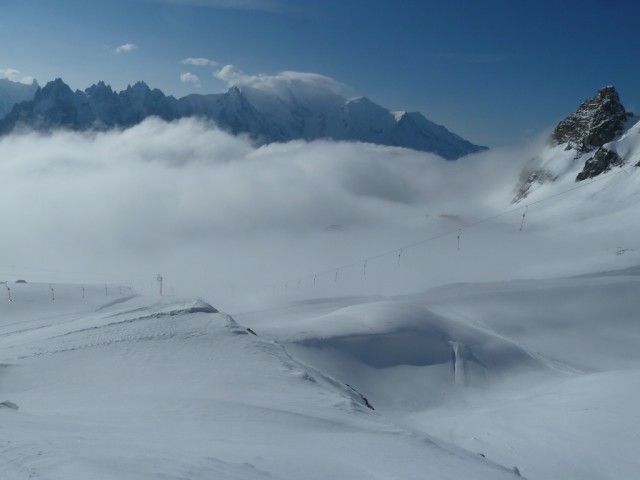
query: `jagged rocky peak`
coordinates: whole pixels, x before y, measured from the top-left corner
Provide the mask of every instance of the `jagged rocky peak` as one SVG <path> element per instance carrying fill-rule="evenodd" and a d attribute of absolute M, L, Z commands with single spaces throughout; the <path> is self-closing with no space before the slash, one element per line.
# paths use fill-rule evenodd
<path fill-rule="evenodd" d="M 38 90 L 35 95 L 36 100 L 43 97 L 70 97 L 73 93 L 70 87 L 60 78 L 56 78 L 55 80 L 49 82 L 43 87 Z"/>
<path fill-rule="evenodd" d="M 585 153 L 597 148 L 613 140 L 623 130 L 625 122 L 633 115 L 626 111 L 614 86 L 607 86 L 598 91 L 594 97 L 583 102 L 575 113 L 571 114 L 557 125 L 551 137 L 552 142 L 556 145 L 566 144 L 566 149 L 574 149 L 581 153 Z"/>
<path fill-rule="evenodd" d="M 575 175 L 575 181 L 579 182 L 605 173 L 616 167 L 622 167 L 629 160 L 628 147 L 620 147 L 620 143 L 633 128 L 629 120 L 635 116 L 626 110 L 620 101 L 618 93 L 614 86 L 607 86 L 598 91 L 594 97 L 581 103 L 577 111 L 560 122 L 555 129 L 550 139 L 550 145 L 536 157 L 531 160 L 522 173 L 513 202 L 516 203 L 527 197 L 532 190 L 545 183 L 552 182 L 568 174 Z M 576 175 L 577 166 L 582 169 Z"/>
<path fill-rule="evenodd" d="M 91 96 L 101 96 L 110 95 L 114 93 L 110 85 L 106 85 L 104 81 L 99 81 L 98 83 L 91 86 L 84 91 Z"/>
<path fill-rule="evenodd" d="M 128 86 L 126 90 L 127 91 L 131 91 L 144 92 L 149 91 L 151 90 L 149 86 L 143 81 L 137 81 L 133 86 L 129 85 Z"/>

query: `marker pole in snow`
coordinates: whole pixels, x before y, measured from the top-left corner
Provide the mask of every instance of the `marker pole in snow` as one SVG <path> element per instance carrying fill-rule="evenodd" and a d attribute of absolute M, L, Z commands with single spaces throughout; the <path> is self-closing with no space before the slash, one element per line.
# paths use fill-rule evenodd
<path fill-rule="evenodd" d="M 162 275 L 158 274 L 157 276 L 157 280 L 159 283 L 159 295 L 162 296 L 163 296 L 163 279 Z"/>
<path fill-rule="evenodd" d="M 12 303 L 11 292 L 10 288 L 8 284 L 5 284 L 6 288 L 7 288 L 8 296 L 8 301 Z"/>
<path fill-rule="evenodd" d="M 54 301 L 55 301 L 55 297 L 54 290 L 51 284 L 49 284 L 50 289 L 51 293 L 51 300 Z"/>
<path fill-rule="evenodd" d="M 523 231 L 523 228 L 526 214 L 528 211 L 528 206 L 525 207 L 525 211 L 522 215 L 522 220 L 520 228 L 520 231 Z"/>
<path fill-rule="evenodd" d="M 403 250 L 401 249 L 398 254 L 397 258 L 398 258 L 397 263 L 398 267 L 400 265 L 401 259 L 403 252 Z"/>

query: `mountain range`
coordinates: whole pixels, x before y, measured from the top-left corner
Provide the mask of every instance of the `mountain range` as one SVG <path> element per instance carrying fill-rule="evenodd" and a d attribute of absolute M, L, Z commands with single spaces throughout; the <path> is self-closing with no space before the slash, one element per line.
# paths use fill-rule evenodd
<path fill-rule="evenodd" d="M 426 118 L 418 112 L 392 112 L 363 97 L 349 99 L 327 88 L 291 86 L 277 91 L 266 90 L 244 85 L 231 87 L 227 92 L 218 94 L 193 94 L 177 99 L 149 86 L 143 82 L 139 82 L 118 93 L 101 81 L 82 91 L 74 91 L 59 78 L 41 88 L 34 84 L 31 91 L 25 91 L 23 97 L 10 97 L 4 94 L 6 86 L 0 84 L 0 98 L 15 98 L 12 107 L 0 120 L 0 134 L 7 134 L 16 130 L 25 129 L 45 132 L 61 128 L 78 131 L 126 128 L 137 124 L 153 115 L 168 121 L 189 117 L 198 117 L 214 122 L 218 127 L 235 135 L 246 134 L 258 145 L 295 140 L 331 139 L 345 141 L 355 141 L 408 148 L 437 154 L 450 161 L 487 148 L 475 145 Z"/>

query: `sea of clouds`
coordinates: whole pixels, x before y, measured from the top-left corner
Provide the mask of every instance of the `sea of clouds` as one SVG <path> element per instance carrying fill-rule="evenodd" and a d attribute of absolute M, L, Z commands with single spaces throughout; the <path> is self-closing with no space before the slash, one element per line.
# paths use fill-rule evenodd
<path fill-rule="evenodd" d="M 50 134 L 24 133 L 0 138 L 0 213 L 2 221 L 0 277 L 28 277 L 36 281 L 63 281 L 84 282 L 125 281 L 139 288 L 150 288 L 147 280 L 162 272 L 178 291 L 216 292 L 223 296 L 259 286 L 266 288 L 347 263 L 468 223 L 509 207 L 520 170 L 540 145 L 506 151 L 491 151 L 450 162 L 424 152 L 366 144 L 325 141 L 273 144 L 256 148 L 248 138 L 231 136 L 211 124 L 190 118 L 170 123 L 152 118 L 133 128 L 99 133 L 55 132 Z"/>

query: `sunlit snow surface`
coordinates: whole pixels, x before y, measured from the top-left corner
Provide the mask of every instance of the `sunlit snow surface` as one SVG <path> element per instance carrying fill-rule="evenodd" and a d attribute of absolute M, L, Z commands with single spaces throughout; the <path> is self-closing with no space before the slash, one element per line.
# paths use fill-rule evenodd
<path fill-rule="evenodd" d="M 4 230 L 0 240 L 5 263 L 18 259 L 42 270 L 3 266 L 0 288 L 0 479 L 84 479 L 377 479 L 495 479 L 524 477 L 531 479 L 632 479 L 640 469 L 640 417 L 636 403 L 640 393 L 640 231 L 637 220 L 640 197 L 640 133 L 637 125 L 615 146 L 629 157 L 624 167 L 572 191 L 580 165 L 567 156 L 556 157 L 559 180 L 534 189 L 526 200 L 512 206 L 518 171 L 527 159 L 521 151 L 485 154 L 453 164 L 412 152 L 361 145 L 324 143 L 275 145 L 259 149 L 187 121 L 169 126 L 153 120 L 128 131 L 90 137 L 59 133 L 47 138 L 16 137 L 2 142 L 1 209 Z M 188 299 L 150 294 L 149 285 L 95 284 L 102 279 L 83 273 L 107 268 L 126 276 L 139 269 L 156 269 Z M 403 250 L 393 250 L 433 236 L 438 238 Z M 50 283 L 57 278 L 70 278 L 87 284 Z M 468 225 L 499 214 L 493 221 Z"/>
<path fill-rule="evenodd" d="M 116 292 L 107 297 L 103 288 L 87 288 L 84 300 L 79 286 L 54 285 L 55 301 L 51 297 L 49 284 L 11 284 L 12 301 L 0 305 L 1 396 L 7 403 L 0 408 L 0 469 L 3 478 L 92 479 L 329 478 L 457 478 L 474 474 L 484 478 L 513 478 L 507 469 L 417 432 L 400 427 L 381 414 L 368 409 L 358 392 L 313 368 L 303 366 L 280 345 L 250 332 L 203 302 L 157 299 Z"/>
<path fill-rule="evenodd" d="M 395 423 L 458 445 L 505 465 L 517 465 L 522 475 L 532 479 L 559 478 L 633 478 L 640 465 L 636 452 L 640 444 L 640 417 L 637 413 L 637 396 L 640 392 L 640 322 L 638 318 L 640 269 L 636 269 L 580 278 L 486 284 L 462 284 L 386 300 L 355 298 L 298 304 L 284 310 L 237 315 L 238 320 L 279 340 L 292 354 L 366 393 L 371 403 Z M 458 357 L 451 355 L 456 345 Z"/>
<path fill-rule="evenodd" d="M 0 371 L 1 467 L 3 478 L 73 479 L 78 478 L 425 478 L 517 478 L 511 470 L 515 465 L 526 478 L 632 478 L 640 463 L 635 452 L 640 442 L 636 399 L 640 389 L 640 323 L 637 319 L 640 268 L 574 278 L 483 284 L 461 284 L 393 298 L 356 297 L 294 302 L 287 306 L 230 317 L 202 301 L 140 296 L 121 287 L 85 287 L 85 299 L 79 285 L 10 284 L 12 301 L 0 302 Z M 362 394 L 376 410 L 367 409 Z"/>

